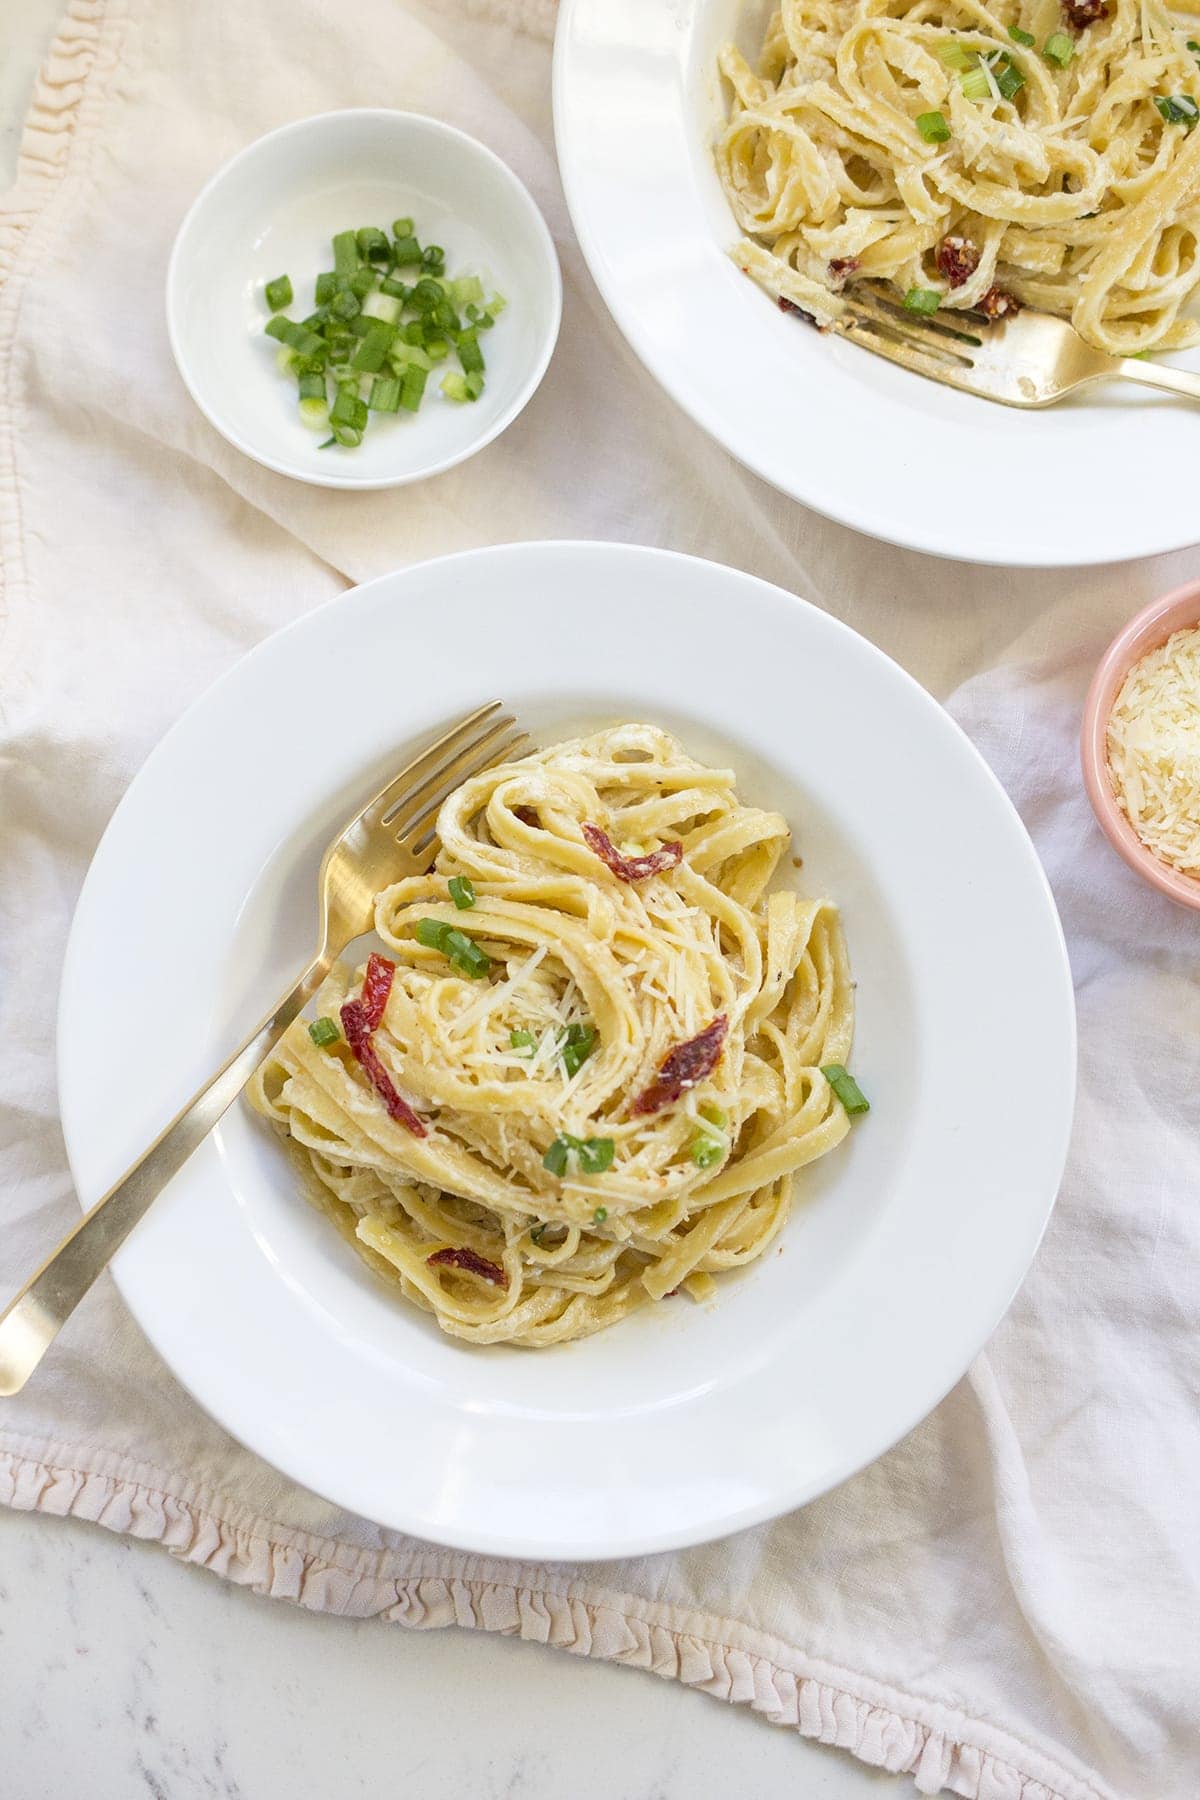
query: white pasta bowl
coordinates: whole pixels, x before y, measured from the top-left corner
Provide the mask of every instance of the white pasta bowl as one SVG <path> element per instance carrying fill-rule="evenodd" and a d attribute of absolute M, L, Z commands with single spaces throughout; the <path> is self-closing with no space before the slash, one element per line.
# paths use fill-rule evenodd
<path fill-rule="evenodd" d="M 733 38 L 755 64 L 775 0 L 561 0 L 555 58 L 555 128 L 565 195 L 588 264 L 613 317 L 649 371 L 691 417 L 751 469 L 804 504 L 873 536 L 952 558 L 1008 565 L 1082 565 L 1139 557 L 1195 543 L 1200 535 L 1192 472 L 1200 415 L 1195 402 L 1152 396 L 1113 382 L 1044 411 L 1021 411 L 947 388 L 785 313 L 733 263 L 727 252 L 741 236 L 718 179 L 712 150 L 728 106 L 716 68 L 720 45 Z M 1200 351 L 1172 359 L 1196 370 Z"/>
<path fill-rule="evenodd" d="M 519 414 L 541 382 L 558 336 L 562 279 L 550 233 L 531 195 L 507 165 L 483 144 L 434 118 L 399 111 L 358 109 L 323 114 L 286 125 L 251 144 L 222 167 L 198 196 L 179 229 L 168 267 L 166 305 L 171 346 L 184 384 L 207 419 L 237 449 L 269 468 L 310 484 L 353 490 L 399 486 L 447 470 L 489 444 Z M 327 448 L 298 418 L 295 383 L 276 368 L 277 343 L 263 333 L 271 313 L 264 300 L 265 283 L 287 272 L 296 296 L 289 315 L 300 321 L 311 311 L 315 275 L 332 266 L 330 242 L 335 233 L 372 224 L 386 230 L 402 216 L 412 216 L 420 241 L 445 247 L 447 274 L 476 274 L 508 304 L 482 342 L 487 364 L 485 391 L 475 403 L 452 403 L 439 392 L 436 366 L 419 413 L 374 414 L 358 449 Z"/>
<path fill-rule="evenodd" d="M 545 1349 L 479 1348 L 448 1337 L 374 1274 L 298 1191 L 293 1164 L 246 1104 L 236 1107 L 165 1192 L 113 1264 L 119 1288 L 154 1347 L 213 1418 L 295 1480 L 363 1515 L 426 1539 L 521 1558 L 601 1558 L 666 1549 L 736 1530 L 814 1498 L 884 1451 L 947 1393 L 1001 1317 L 1032 1257 L 1056 1193 L 1070 1135 L 1075 1024 L 1069 971 L 1056 913 L 1030 840 L 995 778 L 947 714 L 893 662 L 842 624 L 781 590 L 716 564 L 628 546 L 550 543 L 482 550 L 389 574 L 308 615 L 249 654 L 178 722 L 140 771 L 105 834 L 80 898 L 65 966 L 58 1034 L 64 1132 L 81 1202 L 87 1206 L 136 1155 L 308 959 L 318 859 L 332 831 L 374 785 L 449 720 L 500 694 L 542 744 L 623 719 L 664 725 L 701 759 L 736 770 L 742 799 L 784 812 L 804 867 L 787 878 L 840 902 L 857 989 L 853 1069 L 872 1105 L 845 1142 L 798 1176 L 794 1211 L 777 1244 L 757 1262 L 720 1278 L 715 1301 L 666 1300 L 582 1341 Z"/>

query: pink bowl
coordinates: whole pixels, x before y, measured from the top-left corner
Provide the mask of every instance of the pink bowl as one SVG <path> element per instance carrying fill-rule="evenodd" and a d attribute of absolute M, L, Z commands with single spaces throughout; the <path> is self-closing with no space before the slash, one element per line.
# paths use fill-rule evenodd
<path fill-rule="evenodd" d="M 1140 876 L 1179 903 L 1200 910 L 1200 881 L 1170 867 L 1152 854 L 1139 839 L 1116 800 L 1109 777 L 1106 746 L 1107 727 L 1111 710 L 1128 670 L 1141 657 L 1162 644 L 1177 630 L 1200 625 L 1200 580 L 1188 584 L 1151 603 L 1123 628 L 1102 658 L 1091 683 L 1084 706 L 1081 740 L 1082 765 L 1086 788 L 1097 819 L 1118 853 Z"/>

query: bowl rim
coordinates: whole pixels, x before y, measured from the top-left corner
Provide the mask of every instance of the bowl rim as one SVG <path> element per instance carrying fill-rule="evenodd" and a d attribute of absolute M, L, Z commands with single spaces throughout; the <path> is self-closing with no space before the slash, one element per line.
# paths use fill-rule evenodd
<path fill-rule="evenodd" d="M 1112 640 L 1096 668 L 1084 702 L 1080 746 L 1084 782 L 1095 816 L 1116 851 L 1136 874 L 1180 904 L 1200 911 L 1200 881 L 1163 863 L 1142 841 L 1117 802 L 1108 777 L 1107 723 L 1123 681 L 1135 662 L 1170 639 L 1175 631 L 1200 624 L 1200 578 L 1194 579 L 1155 599 L 1133 616 Z"/>
<path fill-rule="evenodd" d="M 504 159 L 473 135 L 430 114 L 404 108 L 352 107 L 332 109 L 287 122 L 249 141 L 217 167 L 197 193 L 179 223 L 168 258 L 164 295 L 167 334 L 176 368 L 194 404 L 223 439 L 259 465 L 306 485 L 354 491 L 370 491 L 405 486 L 434 477 L 465 461 L 496 439 L 523 411 L 545 375 L 558 340 L 562 310 L 562 274 L 555 243 L 547 221 L 528 187 Z M 551 316 L 546 332 L 525 378 L 509 406 L 464 447 L 417 470 L 369 477 L 301 469 L 261 450 L 214 415 L 189 364 L 178 325 L 176 300 L 182 245 L 215 192 L 240 167 L 272 141 L 331 126 L 334 121 L 365 117 L 416 122 L 459 142 L 480 160 L 490 163 L 513 190 L 518 204 L 524 208 L 544 252 Z"/>

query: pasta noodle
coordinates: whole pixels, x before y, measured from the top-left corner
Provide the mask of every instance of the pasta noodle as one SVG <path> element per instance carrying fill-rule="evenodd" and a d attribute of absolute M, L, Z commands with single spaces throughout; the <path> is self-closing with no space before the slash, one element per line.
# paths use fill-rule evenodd
<path fill-rule="evenodd" d="M 1200 27 L 1154 0 L 962 0 L 785 0 L 769 27 L 757 75 L 732 44 L 722 51 L 719 65 L 732 90 L 731 114 L 717 144 L 718 172 L 744 237 L 731 254 L 775 297 L 828 324 L 843 312 L 846 281 L 871 277 L 893 284 L 903 295 L 936 295 L 943 307 L 998 313 L 1020 303 L 1068 319 L 1087 342 L 1116 355 L 1182 348 L 1200 341 L 1200 323 L 1185 311 L 1196 295 L 1200 192 L 1200 71 L 1194 44 Z"/>
<path fill-rule="evenodd" d="M 321 990 L 318 1013 L 343 1027 L 297 1020 L 253 1079 L 250 1100 L 285 1136 L 312 1193 L 370 1264 L 453 1335 L 483 1344 L 544 1345 L 589 1334 L 682 1287 L 698 1299 L 711 1294 L 714 1276 L 759 1257 L 787 1219 L 793 1174 L 844 1138 L 848 1114 L 822 1069 L 847 1062 L 854 1027 L 852 986 L 837 908 L 770 883 L 790 839 L 784 818 L 740 803 L 732 772 L 704 767 L 662 730 L 629 723 L 541 751 L 467 781 L 441 808 L 435 868 L 378 894 L 375 927 L 387 953 L 354 972 L 341 966 Z"/>

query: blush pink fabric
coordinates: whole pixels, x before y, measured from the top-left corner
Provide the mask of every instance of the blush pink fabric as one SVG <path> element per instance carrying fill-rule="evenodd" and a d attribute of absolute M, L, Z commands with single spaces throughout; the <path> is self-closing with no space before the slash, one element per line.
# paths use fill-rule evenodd
<path fill-rule="evenodd" d="M 0 1499 L 147 1539 L 228 1579 L 320 1611 L 504 1632 L 678 1679 L 905 1777 L 907 1790 L 996 1800 L 1194 1800 L 1200 1789 L 1200 1105 L 1196 921 L 1126 871 L 1094 826 L 1077 772 L 1078 715 L 1092 664 L 1124 615 L 1189 572 L 1190 559 L 1075 575 L 976 571 L 872 544 L 773 494 L 692 427 L 644 374 L 611 325 L 582 265 L 558 188 L 550 134 L 550 0 L 245 1 L 215 10 L 184 0 L 72 0 L 33 101 L 16 189 L 0 203 L 0 1044 L 0 1292 L 10 1291 L 76 1216 L 54 1105 L 54 993 L 73 901 L 97 839 L 132 772 L 180 710 L 251 644 L 344 585 L 435 553 L 513 537 L 600 536 L 667 544 L 740 565 L 824 604 L 875 639 L 951 705 L 1006 783 L 1038 842 L 1067 925 L 1081 1008 L 1081 1088 L 1072 1163 L 1044 1246 L 1009 1315 L 966 1379 L 903 1444 L 834 1494 L 785 1520 L 685 1554 L 584 1568 L 506 1564 L 404 1540 L 290 1485 L 215 1428 L 158 1363 L 105 1279 L 74 1318 L 26 1393 L 0 1405 Z M 563 338 L 545 385 L 517 424 L 483 455 L 426 486 L 398 494 L 339 494 L 297 487 L 243 459 L 210 430 L 181 389 L 165 340 L 161 289 L 170 241 L 194 192 L 227 155 L 284 120 L 346 104 L 413 106 L 481 135 L 528 181 L 554 228 L 567 277 Z M 1039 1062 L 1035 1032 L 1012 1079 L 1013 1130 Z"/>

